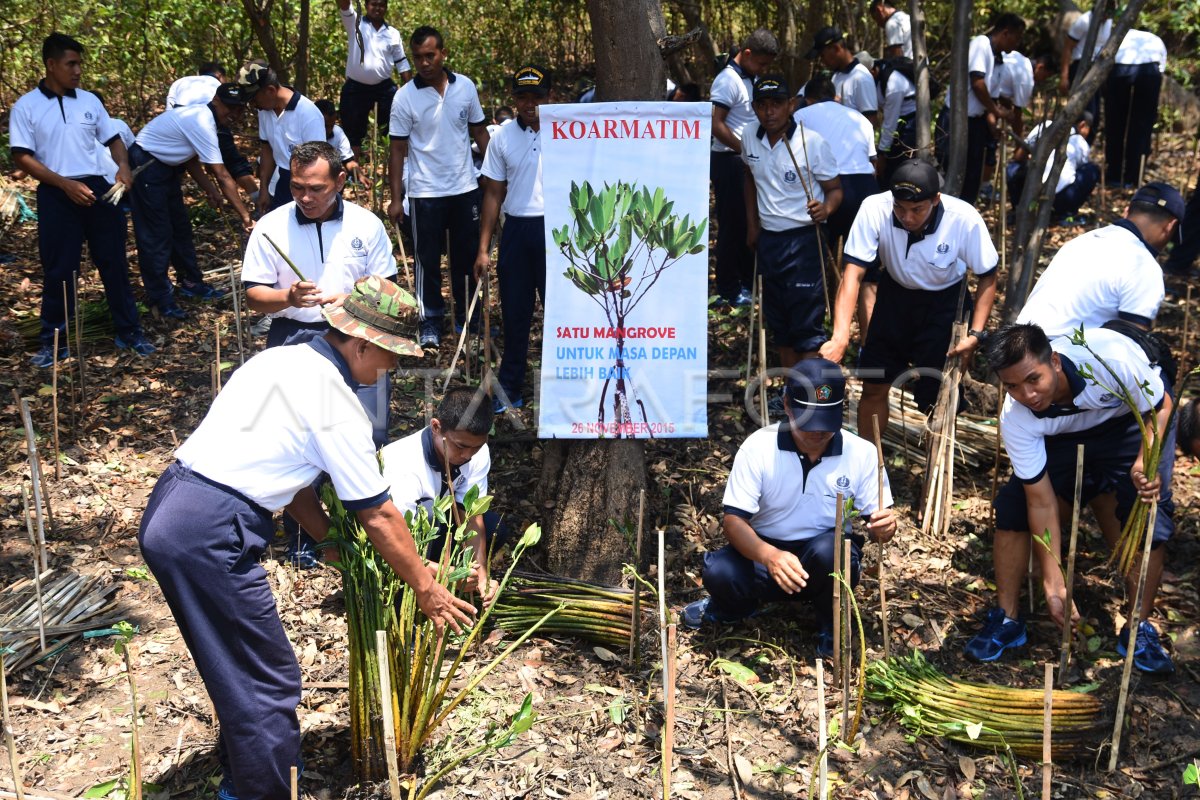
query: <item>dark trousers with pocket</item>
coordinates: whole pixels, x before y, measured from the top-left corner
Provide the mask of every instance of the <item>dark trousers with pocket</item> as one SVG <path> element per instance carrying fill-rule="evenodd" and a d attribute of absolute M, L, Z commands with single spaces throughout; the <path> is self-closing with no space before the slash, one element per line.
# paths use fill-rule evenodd
<path fill-rule="evenodd" d="M 457 195 L 427 198 L 409 197 L 409 215 L 411 219 L 415 267 L 415 278 L 419 317 L 422 321 L 441 322 L 445 314 L 445 302 L 441 293 L 442 278 L 440 261 L 443 245 L 448 234 L 451 289 L 456 311 L 456 322 L 461 322 L 475 287 L 473 268 L 479 240 L 479 189 Z M 478 318 L 481 307 L 477 304 L 474 319 Z"/>
<path fill-rule="evenodd" d="M 1105 151 L 1105 181 L 1133 184 L 1138 181 L 1143 156 L 1149 157 L 1152 147 L 1153 127 L 1156 122 L 1162 78 L 1156 63 L 1134 65 L 1115 64 L 1105 83 L 1105 112 L 1106 116 Z"/>
<path fill-rule="evenodd" d="M 716 293 L 729 300 L 735 299 L 742 289 L 753 290 L 754 255 L 747 244 L 747 222 L 744 192 L 744 166 L 739 154 L 713 152 L 710 158 L 711 178 L 715 202 L 715 213 L 717 226 L 716 239 L 715 286 Z"/>
<path fill-rule="evenodd" d="M 759 537 L 773 546 L 794 553 L 809 576 L 805 588 L 794 594 L 788 594 L 771 577 L 766 567 L 745 557 L 730 544 L 716 551 L 706 554 L 702 577 L 704 586 L 711 598 L 710 609 L 720 617 L 734 619 L 749 615 L 765 603 L 804 600 L 813 605 L 819 625 L 824 626 L 833 620 L 832 598 L 835 542 L 834 531 L 831 529 L 815 537 L 799 541 L 785 541 Z M 847 535 L 851 543 L 851 585 L 857 585 L 863 540 L 858 534 Z"/>
<path fill-rule="evenodd" d="M 103 178 L 92 176 L 78 179 L 91 189 L 97 200 L 90 206 L 77 205 L 60 189 L 41 182 L 37 188 L 38 245 L 43 274 L 40 341 L 44 345 L 53 345 L 54 330 L 59 329 L 59 347 L 66 347 L 66 319 L 75 313 L 75 273 L 81 273 L 82 248 L 85 241 L 100 275 L 116 332 L 124 337 L 140 332 L 139 317 L 130 282 L 125 250 L 127 230 L 123 211 L 99 198 L 111 187 Z"/>
<path fill-rule="evenodd" d="M 503 322 L 504 345 L 498 373 L 498 380 L 509 401 L 522 397 L 527 365 L 531 326 L 537 299 L 541 298 L 544 305 L 546 278 L 546 250 L 544 218 L 507 216 L 500 239 L 497 271 Z"/>
<path fill-rule="evenodd" d="M 819 246 L 816 226 L 810 225 L 785 231 L 761 231 L 757 243 L 758 265 L 763 278 L 763 320 L 775 346 L 789 347 L 800 353 L 817 350 L 827 339 L 824 326 L 825 313 L 823 249 Z"/>
<path fill-rule="evenodd" d="M 296 710 L 300 699 L 301 675 L 295 654 L 281 622 L 266 574 L 258 561 L 272 534 L 271 514 L 227 487 L 219 486 L 176 462 L 162 475 L 152 492 L 137 535 L 143 556 L 157 581 L 213 703 L 220 725 L 219 756 L 225 775 L 233 780 L 239 800 L 282 800 L 290 796 L 290 767 L 300 763 L 300 731 Z"/>
<path fill-rule="evenodd" d="M 180 279 L 189 283 L 201 283 L 202 275 L 197 264 L 192 227 L 184 202 L 180 178 L 182 167 L 170 166 L 156 161 L 136 143 L 130 150 L 131 164 L 135 167 L 151 162 L 135 179 L 132 194 L 132 210 L 140 270 L 148 304 L 161 307 L 173 303 L 173 287 L 167 272 L 173 263 Z"/>
<path fill-rule="evenodd" d="M 292 202 L 294 198 L 291 193 L 290 186 L 290 170 L 278 166 L 278 174 L 271 200 L 271 208 L 275 209 Z"/>
<path fill-rule="evenodd" d="M 392 101 L 397 90 L 395 83 L 389 79 L 376 84 L 366 84 L 347 78 L 341 90 L 339 105 L 339 115 L 342 127 L 353 147 L 360 147 L 363 139 L 367 136 L 369 114 L 374 108 L 379 129 L 383 133 L 387 133 Z"/>
<path fill-rule="evenodd" d="M 976 117 L 968 117 L 967 124 L 966 159 L 963 183 L 959 198 L 972 205 L 976 202 L 982 183 L 989 142 L 995 142 L 987 123 L 986 116 L 982 114 Z M 944 170 L 948 163 L 950 148 L 963 145 L 950 141 L 950 108 L 943 108 L 937 120 L 935 141 L 938 161 Z"/>

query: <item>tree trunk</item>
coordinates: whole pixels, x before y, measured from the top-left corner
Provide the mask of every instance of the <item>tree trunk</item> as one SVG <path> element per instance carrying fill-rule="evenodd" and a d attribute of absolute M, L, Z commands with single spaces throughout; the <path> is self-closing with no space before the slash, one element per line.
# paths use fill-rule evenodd
<path fill-rule="evenodd" d="M 608 584 L 620 583 L 623 564 L 633 561 L 633 553 L 618 526 L 635 525 L 639 492 L 646 485 L 644 446 L 640 440 L 556 440 L 546 442 L 538 497 L 549 511 L 542 550 L 547 569 L 556 574 Z M 663 96 L 666 73 L 657 41 L 665 36 L 665 24 L 659 0 L 587 0 L 596 65 L 596 101 L 655 100 Z"/>
<path fill-rule="evenodd" d="M 269 65 L 276 74 L 282 84 L 290 83 L 286 66 L 281 56 L 270 17 L 274 0 L 264 0 L 260 6 L 259 0 L 242 0 L 242 4 L 251 23 L 251 26 Z"/>
<path fill-rule="evenodd" d="M 683 17 L 688 30 L 701 29 L 700 37 L 694 45 L 695 50 L 698 54 L 698 74 L 694 79 L 710 83 L 716 72 L 716 65 L 717 59 L 720 54 L 711 37 L 708 27 L 704 21 L 699 3 L 695 0 L 676 0 L 676 5 Z"/>
<path fill-rule="evenodd" d="M 916 157 L 933 163 L 933 149 L 931 145 L 931 132 L 932 122 L 928 56 L 925 35 L 925 18 L 922 0 L 910 0 L 910 20 L 917 95 L 916 100 Z"/>
<path fill-rule="evenodd" d="M 1050 158 L 1064 147 L 1071 130 L 1093 94 L 1100 89 L 1112 68 L 1117 50 L 1124 37 L 1135 21 L 1146 0 L 1131 0 L 1113 24 L 1111 36 L 1092 63 L 1088 62 L 1104 12 L 1105 0 L 1097 0 L 1086 40 L 1081 63 L 1067 100 L 1059 110 L 1048 128 L 1041 133 L 1028 166 L 1028 177 L 1017 206 L 1015 241 L 1016 256 L 1006 284 L 1004 318 L 1008 321 L 1015 320 L 1030 292 L 1052 206 L 1054 190 L 1061 170 L 1061 158 L 1057 159 L 1056 167 L 1046 181 L 1039 180 Z"/>
<path fill-rule="evenodd" d="M 794 91 L 799 88 L 798 81 L 800 77 L 800 61 L 797 45 L 797 35 L 795 15 L 795 6 L 791 0 L 777 0 L 777 15 L 781 52 L 775 66 L 777 70 L 786 76 Z"/>
<path fill-rule="evenodd" d="M 968 72 L 968 58 L 972 27 L 973 9 L 973 0 L 955 0 L 952 27 L 951 77 L 950 82 L 951 104 L 949 139 L 946 156 L 944 193 L 957 197 L 961 192 L 965 176 L 967 131 L 968 125 L 967 108 L 970 79 Z"/>
<path fill-rule="evenodd" d="M 294 89 L 304 95 L 307 95 L 309 49 L 310 31 L 310 10 L 311 0 L 300 0 L 297 47 L 294 60 L 295 72 Z"/>

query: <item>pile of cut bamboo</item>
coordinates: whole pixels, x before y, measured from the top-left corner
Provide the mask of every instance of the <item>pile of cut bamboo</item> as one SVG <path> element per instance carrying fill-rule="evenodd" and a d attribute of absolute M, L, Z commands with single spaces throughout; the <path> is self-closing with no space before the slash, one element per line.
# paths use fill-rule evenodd
<path fill-rule="evenodd" d="M 110 597 L 116 587 L 99 576 L 87 576 L 57 569 L 48 569 L 39 576 L 17 580 L 0 592 L 0 641 L 14 652 L 4 660 L 6 671 L 11 674 L 79 636 L 85 631 L 110 625 L 122 618 L 117 616 L 100 619 L 101 615 L 113 610 L 115 603 Z M 44 637 L 45 647 L 40 646 Z"/>

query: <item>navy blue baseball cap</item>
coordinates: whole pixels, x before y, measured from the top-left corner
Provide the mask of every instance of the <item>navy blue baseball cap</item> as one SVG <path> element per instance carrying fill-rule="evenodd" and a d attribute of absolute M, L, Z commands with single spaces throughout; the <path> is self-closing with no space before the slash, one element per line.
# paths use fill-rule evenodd
<path fill-rule="evenodd" d="M 754 83 L 752 99 L 756 101 L 763 98 L 790 99 L 792 95 L 787 79 L 781 74 L 764 75 Z"/>
<path fill-rule="evenodd" d="M 811 432 L 834 432 L 841 429 L 845 399 L 845 377 L 840 366 L 824 358 L 811 358 L 798 361 L 788 373 L 785 394 L 786 403 L 790 409 L 794 427 L 799 430 Z"/>
<path fill-rule="evenodd" d="M 1138 189 L 1132 198 L 1130 203 L 1144 203 L 1158 207 L 1175 217 L 1181 223 L 1185 215 L 1185 203 L 1179 191 L 1169 184 L 1157 181 L 1148 183 Z M 1182 242 L 1182 224 L 1176 224 L 1176 242 Z"/>

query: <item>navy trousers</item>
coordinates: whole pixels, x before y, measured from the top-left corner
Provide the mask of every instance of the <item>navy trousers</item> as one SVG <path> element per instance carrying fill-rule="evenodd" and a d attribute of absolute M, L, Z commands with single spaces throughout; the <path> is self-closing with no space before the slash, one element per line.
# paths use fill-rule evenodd
<path fill-rule="evenodd" d="M 776 346 L 787 346 L 799 352 L 817 350 L 827 339 L 824 326 L 825 313 L 823 249 L 818 247 L 816 226 L 808 225 L 781 232 L 761 230 L 757 244 L 759 270 L 763 280 L 763 318 L 769 335 Z"/>
<path fill-rule="evenodd" d="M 1142 156 L 1149 157 L 1152 145 L 1153 127 L 1156 120 L 1162 81 L 1162 76 L 1155 63 L 1134 65 L 1114 65 L 1105 84 L 1105 112 L 1106 116 L 1105 153 L 1105 181 L 1112 183 L 1132 184 L 1138 181 Z"/>
<path fill-rule="evenodd" d="M 226 778 L 231 778 L 240 800 L 284 800 L 290 796 L 290 767 L 300 763 L 300 731 L 296 711 L 301 692 L 301 676 L 296 656 L 284 630 L 265 573 L 258 561 L 272 535 L 271 514 L 230 489 L 211 482 L 176 462 L 162 475 L 152 492 L 137 535 L 144 559 L 156 578 L 213 703 L 220 725 L 219 756 Z"/>
<path fill-rule="evenodd" d="M 832 599 L 834 556 L 834 533 L 833 528 L 811 539 L 799 541 L 783 541 L 762 537 L 767 543 L 796 555 L 809 577 L 805 588 L 796 594 L 787 594 L 770 576 L 765 566 L 746 558 L 730 544 L 704 556 L 703 583 L 711 598 L 710 608 L 721 617 L 734 619 L 751 614 L 764 603 L 803 600 L 813 604 L 819 626 L 832 622 Z M 847 537 L 851 542 L 851 584 L 856 586 L 859 578 L 863 538 L 856 533 Z"/>
<path fill-rule="evenodd" d="M 374 107 L 379 129 L 383 134 L 387 132 L 392 100 L 397 90 L 395 83 L 389 79 L 376 84 L 366 84 L 347 78 L 340 92 L 339 115 L 343 129 L 352 146 L 359 147 L 368 132 L 368 120 L 370 112 Z"/>
<path fill-rule="evenodd" d="M 130 150 L 131 164 L 135 167 L 151 162 L 135 179 L 132 193 L 132 209 L 140 271 L 148 302 L 159 307 L 172 304 L 174 291 L 168 273 L 169 265 L 174 264 L 178 278 L 188 283 L 199 283 L 203 279 L 197 263 L 191 222 L 184 204 L 180 176 L 183 168 L 165 165 L 155 160 L 136 143 Z"/>
<path fill-rule="evenodd" d="M 969 117 L 967 122 L 966 163 L 962 189 L 958 197 L 971 205 L 977 200 L 982 181 L 988 145 L 994 140 L 984 114 L 975 117 Z M 943 170 L 948 165 L 950 147 L 962 145 L 950 142 L 950 109 L 944 107 L 938 118 L 936 128 L 936 145 L 937 159 Z"/>
<path fill-rule="evenodd" d="M 744 194 L 744 166 L 740 156 L 735 153 L 713 152 L 710 158 L 711 178 L 715 202 L 716 234 L 715 291 L 726 300 L 734 300 L 742 289 L 749 291 L 753 289 L 754 256 L 747 244 L 747 221 Z"/>
<path fill-rule="evenodd" d="M 277 178 L 271 201 L 271 210 L 276 209 L 293 201 L 293 197 L 290 189 L 290 170 L 280 167 L 279 166 Z"/>
<path fill-rule="evenodd" d="M 65 328 L 67 316 L 75 313 L 74 273 L 79 272 L 82 280 L 81 260 L 83 243 L 87 242 L 92 259 L 99 271 L 116 332 L 124 338 L 141 332 L 139 317 L 131 288 L 125 251 L 126 229 L 124 214 L 120 209 L 99 199 L 111 186 L 102 177 L 80 178 L 95 194 L 96 202 L 87 208 L 76 204 L 60 189 L 41 182 L 37 187 L 38 244 L 43 273 L 40 340 L 43 345 L 52 346 L 56 327 L 60 332 L 60 347 L 66 347 Z M 67 289 L 64 307 L 64 285 Z"/>
<path fill-rule="evenodd" d="M 841 237 L 844 241 L 848 239 L 850 229 L 863 201 L 869 196 L 880 192 L 879 184 L 874 173 L 860 173 L 858 174 L 844 174 L 839 176 L 843 192 L 843 199 L 837 210 L 830 216 L 827 226 L 831 240 L 830 246 L 833 250 L 837 238 Z"/>
<path fill-rule="evenodd" d="M 503 320 L 504 347 L 498 371 L 498 380 L 509 401 L 521 398 L 526 374 L 530 334 L 534 310 L 538 297 L 544 303 L 546 279 L 546 252 L 544 218 L 507 216 L 500 239 L 497 271 Z"/>
<path fill-rule="evenodd" d="M 1175 244 L 1171 250 L 1168 258 L 1163 267 L 1164 271 L 1178 275 L 1184 275 L 1190 270 L 1200 252 L 1200 181 L 1189 198 L 1184 219 L 1179 223 L 1182 227 L 1182 242 Z"/>
<path fill-rule="evenodd" d="M 479 189 L 458 195 L 429 198 L 409 198 L 415 266 L 416 293 L 420 320 L 440 323 L 445 314 L 445 302 L 441 293 L 442 281 L 440 259 L 444 242 L 448 233 L 451 289 L 456 311 L 456 323 L 462 323 L 471 294 L 475 289 L 473 269 L 479 236 Z M 474 322 L 479 316 L 481 306 L 477 304 Z"/>

